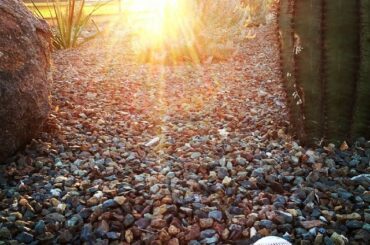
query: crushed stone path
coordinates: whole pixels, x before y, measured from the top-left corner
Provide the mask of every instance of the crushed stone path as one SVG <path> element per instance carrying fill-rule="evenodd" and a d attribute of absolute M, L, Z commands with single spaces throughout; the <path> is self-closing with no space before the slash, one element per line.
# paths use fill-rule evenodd
<path fill-rule="evenodd" d="M 255 28 L 256 38 L 245 42 L 239 54 L 230 61 L 197 65 L 183 64 L 171 66 L 140 64 L 133 62 L 124 41 L 115 36 L 101 37 L 77 49 L 58 51 L 53 56 L 54 82 L 52 86 L 52 112 L 44 132 L 25 149 L 0 169 L 0 244 L 15 241 L 27 243 L 115 244 L 251 244 L 259 238 L 268 235 L 276 235 L 300 244 L 340 244 L 348 239 L 354 244 L 365 244 L 370 232 L 369 190 L 370 182 L 369 169 L 370 143 L 363 140 L 355 147 L 338 149 L 331 145 L 325 148 L 303 149 L 288 133 L 289 122 L 283 85 L 280 79 L 278 47 L 274 24 Z"/>

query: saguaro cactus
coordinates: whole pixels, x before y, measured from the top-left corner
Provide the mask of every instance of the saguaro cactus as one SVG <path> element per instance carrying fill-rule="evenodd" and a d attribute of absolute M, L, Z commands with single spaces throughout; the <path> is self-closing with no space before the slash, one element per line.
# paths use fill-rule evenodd
<path fill-rule="evenodd" d="M 301 116 L 291 116 L 303 120 L 299 122 L 292 120 L 296 127 L 303 127 L 303 132 L 296 132 L 300 139 L 309 144 L 325 141 L 336 142 L 344 140 L 352 140 L 359 136 L 370 137 L 370 79 L 369 72 L 370 66 L 369 62 L 370 54 L 369 28 L 370 0 L 280 0 L 280 14 L 278 20 L 281 34 L 287 29 L 285 19 L 291 16 L 284 13 L 287 3 L 291 6 L 293 14 L 290 23 L 293 40 L 293 49 L 287 51 L 284 47 L 291 45 L 291 40 L 286 38 L 282 35 L 280 39 L 281 43 L 282 71 L 286 72 L 288 67 L 294 66 L 293 80 L 285 78 L 288 100 L 291 101 L 291 90 L 297 88 L 302 101 L 301 110 L 293 103 L 289 103 L 293 115 L 301 112 Z"/>
<path fill-rule="evenodd" d="M 294 69 L 295 60 L 294 59 L 294 31 L 293 27 L 294 1 L 292 0 L 281 0 L 279 4 L 279 15 L 278 19 L 279 25 L 279 32 L 278 30 L 280 41 L 281 58 L 282 78 L 286 81 L 285 86 L 287 94 L 287 98 L 288 104 L 291 109 L 291 118 L 292 125 L 297 133 L 302 137 L 303 131 L 301 130 L 303 125 L 302 122 L 301 102 L 299 90 L 296 85 L 296 81 Z"/>
<path fill-rule="evenodd" d="M 360 48 L 361 52 L 360 59 L 360 68 L 358 76 L 357 91 L 357 98 L 355 107 L 354 120 L 354 124 L 352 130 L 352 135 L 369 135 L 370 129 L 370 0 L 360 0 L 360 16 L 361 22 L 360 26 L 361 30 L 360 39 Z"/>

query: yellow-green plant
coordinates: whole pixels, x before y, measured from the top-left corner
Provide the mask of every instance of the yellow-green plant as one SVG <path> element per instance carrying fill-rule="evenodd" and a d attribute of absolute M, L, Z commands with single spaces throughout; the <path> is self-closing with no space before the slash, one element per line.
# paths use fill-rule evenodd
<path fill-rule="evenodd" d="M 266 18 L 268 14 L 270 11 L 271 4 L 273 3 L 273 0 L 242 0 L 242 1 L 249 10 L 250 16 L 250 20 L 249 25 L 255 25 L 266 24 Z"/>
<path fill-rule="evenodd" d="M 52 25 L 53 39 L 53 44 L 56 49 L 71 48 L 80 45 L 93 38 L 101 32 L 91 17 L 99 8 L 108 3 L 108 2 L 101 3 L 101 2 L 96 3 L 93 8 L 86 14 L 85 8 L 86 4 L 85 0 L 70 0 L 66 1 L 56 0 L 48 0 L 47 8 L 50 13 Z M 46 19 L 35 2 L 31 1 L 36 10 L 36 15 L 40 18 Z M 90 26 L 94 29 L 92 34 L 88 36 L 82 36 L 83 32 Z"/>
<path fill-rule="evenodd" d="M 248 35 L 245 25 L 248 22 L 249 14 L 246 8 L 242 6 L 239 0 L 201 0 L 199 3 L 196 14 L 198 17 L 198 23 L 195 25 L 196 29 L 195 31 L 196 41 L 202 56 L 212 56 L 219 59 L 224 59 L 229 57 L 238 50 L 240 44 Z"/>

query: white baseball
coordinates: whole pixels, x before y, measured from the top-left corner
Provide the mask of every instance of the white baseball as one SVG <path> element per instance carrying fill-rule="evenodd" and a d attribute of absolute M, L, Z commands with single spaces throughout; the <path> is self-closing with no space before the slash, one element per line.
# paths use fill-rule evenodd
<path fill-rule="evenodd" d="M 292 245 L 291 243 L 284 239 L 276 236 L 269 236 L 262 238 L 255 242 L 254 245 Z"/>

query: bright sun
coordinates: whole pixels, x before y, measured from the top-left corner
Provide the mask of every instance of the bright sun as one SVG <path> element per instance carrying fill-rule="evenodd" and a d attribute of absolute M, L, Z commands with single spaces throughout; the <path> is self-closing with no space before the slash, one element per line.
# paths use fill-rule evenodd
<path fill-rule="evenodd" d="M 130 8 L 135 10 L 152 11 L 162 11 L 166 6 L 171 4 L 171 2 L 176 2 L 176 0 L 131 0 L 130 4 Z"/>
<path fill-rule="evenodd" d="M 186 0 L 131 0 L 130 4 L 128 8 L 132 12 L 131 16 L 133 16 L 132 21 L 134 27 L 137 32 L 138 36 L 134 41 L 134 45 L 145 52 L 145 50 L 152 49 L 166 49 L 166 44 L 171 43 L 173 44 L 177 42 L 181 39 L 191 40 L 191 34 L 189 33 L 190 27 L 189 15 L 191 11 L 189 11 L 190 1 Z M 180 38 L 180 36 L 187 37 L 185 38 Z"/>

